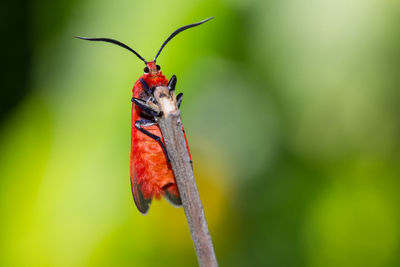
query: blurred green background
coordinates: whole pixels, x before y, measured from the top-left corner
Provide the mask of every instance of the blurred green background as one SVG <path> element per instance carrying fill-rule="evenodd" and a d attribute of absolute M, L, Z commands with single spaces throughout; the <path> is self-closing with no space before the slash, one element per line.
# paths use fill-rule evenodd
<path fill-rule="evenodd" d="M 0 132 L 0 266 L 53 266 L 60 267 L 101 266 L 196 266 L 197 262 L 183 210 L 172 207 L 165 200 L 153 202 L 147 217 L 140 215 L 133 204 L 129 177 L 131 88 L 143 72 L 144 64 L 126 50 L 107 44 L 87 42 L 71 38 L 76 35 L 114 38 L 128 44 L 147 59 L 152 58 L 165 38 L 178 27 L 215 15 L 214 20 L 179 35 L 168 44 L 157 61 L 166 76 L 178 75 L 177 91 L 185 94 L 182 106 L 182 116 L 192 153 L 195 175 L 219 262 L 223 266 L 400 266 L 400 180 L 400 90 L 400 2 L 391 0 L 272 0 L 138 1 L 72 0 L 51 1 L 3 0 L 2 5 L 2 74 Z"/>

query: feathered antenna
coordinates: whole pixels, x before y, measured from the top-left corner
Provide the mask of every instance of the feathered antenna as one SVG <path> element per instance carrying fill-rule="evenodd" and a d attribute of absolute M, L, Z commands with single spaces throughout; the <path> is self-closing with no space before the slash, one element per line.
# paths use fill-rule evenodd
<path fill-rule="evenodd" d="M 208 18 L 199 22 L 191 24 L 184 26 L 181 27 L 174 31 L 164 42 L 156 55 L 153 60 L 155 62 L 157 58 L 161 52 L 162 50 L 169 41 L 179 33 L 185 30 L 202 24 L 214 18 L 215 17 L 212 17 Z"/>
<path fill-rule="evenodd" d="M 138 53 L 127 45 L 119 41 L 109 38 L 91 38 L 85 37 L 75 36 L 76 38 L 89 41 L 98 41 L 111 43 L 117 45 L 126 49 L 132 52 L 133 53 L 147 65 L 147 61 Z M 179 33 L 185 30 L 202 24 L 214 18 L 215 17 L 211 17 L 206 19 L 199 22 L 183 26 L 174 31 L 164 42 L 156 55 L 153 60 L 155 62 L 157 58 L 160 54 L 163 49 L 168 42 Z"/>
<path fill-rule="evenodd" d="M 115 44 L 124 48 L 132 52 L 133 53 L 146 64 L 147 62 L 141 55 L 125 44 L 116 40 L 108 38 L 89 38 L 85 37 L 75 36 L 76 38 L 84 40 L 93 41 L 99 41 L 106 42 L 110 43 Z"/>

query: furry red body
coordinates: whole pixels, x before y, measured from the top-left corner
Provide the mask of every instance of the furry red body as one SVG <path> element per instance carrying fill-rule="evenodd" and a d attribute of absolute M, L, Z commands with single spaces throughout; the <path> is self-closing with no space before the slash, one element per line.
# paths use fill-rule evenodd
<path fill-rule="evenodd" d="M 164 194 L 166 190 L 175 198 L 179 198 L 179 194 L 171 167 L 167 160 L 163 150 L 159 144 L 153 139 L 139 131 L 134 127 L 135 121 L 139 120 L 141 111 L 139 107 L 133 104 L 132 109 L 131 158 L 131 170 L 130 168 L 132 182 L 132 186 L 138 186 L 144 199 L 159 198 Z M 168 81 L 161 71 L 151 72 L 145 73 L 142 77 L 150 87 L 161 86 L 167 86 Z M 144 93 L 143 87 L 139 80 L 135 84 L 132 91 L 135 98 L 142 98 Z M 153 134 L 161 137 L 163 144 L 164 142 L 160 129 L 158 125 L 153 125 L 145 128 Z M 147 64 L 150 70 L 156 70 L 155 62 L 148 62 Z M 135 188 L 132 188 L 134 194 L 135 196 Z"/>
<path fill-rule="evenodd" d="M 120 46 L 130 51 L 146 64 L 144 75 L 135 82 L 133 89 L 131 127 L 131 145 L 130 170 L 131 186 L 134 200 L 137 207 L 141 213 L 145 214 L 148 210 L 153 197 L 159 198 L 163 195 L 173 204 L 180 206 L 182 204 L 173 172 L 167 158 L 167 152 L 163 138 L 157 120 L 161 113 L 156 113 L 148 103 L 155 105 L 152 88 L 159 86 L 167 86 L 173 96 L 176 83 L 176 77 L 174 74 L 169 82 L 160 70 L 160 66 L 155 64 L 157 58 L 167 43 L 175 36 L 179 33 L 185 30 L 203 24 L 214 17 L 209 18 L 199 22 L 183 26 L 174 31 L 163 43 L 152 61 L 147 61 L 137 52 L 125 44 L 110 38 L 100 38 L 76 37 L 83 40 L 105 42 Z M 178 109 L 182 100 L 182 93 L 175 96 L 176 102 Z M 190 158 L 190 153 L 185 133 L 184 135 L 188 151 Z"/>

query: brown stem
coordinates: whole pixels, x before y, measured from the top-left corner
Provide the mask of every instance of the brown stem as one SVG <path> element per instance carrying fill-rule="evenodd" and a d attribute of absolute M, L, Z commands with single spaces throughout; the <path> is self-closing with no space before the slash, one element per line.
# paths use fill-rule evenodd
<path fill-rule="evenodd" d="M 173 170 L 182 202 L 189 227 L 197 255 L 199 266 L 203 267 L 207 266 L 218 266 L 211 238 L 209 232 L 202 205 L 194 177 L 183 133 L 179 109 L 177 108 L 175 95 L 173 91 L 169 92 L 168 87 L 157 87 L 153 93 L 160 109 L 163 113 L 162 117 L 158 121 Z"/>

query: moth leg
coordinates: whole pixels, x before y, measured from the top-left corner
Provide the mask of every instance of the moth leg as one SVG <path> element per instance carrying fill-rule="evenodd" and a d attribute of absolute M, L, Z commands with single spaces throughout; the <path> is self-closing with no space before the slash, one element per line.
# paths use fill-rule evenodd
<path fill-rule="evenodd" d="M 159 143 L 163 150 L 166 156 L 168 163 L 170 163 L 170 160 L 165 146 L 160 137 L 151 133 L 143 128 L 141 127 L 148 127 L 153 125 L 157 123 L 156 122 L 151 120 L 141 119 L 136 121 L 135 122 L 135 128 L 139 130 L 139 131 L 153 139 Z"/>
<path fill-rule="evenodd" d="M 154 94 L 153 93 L 153 91 L 147 83 L 143 78 L 140 78 L 139 80 L 147 94 L 150 95 Z"/>
<path fill-rule="evenodd" d="M 157 117 L 161 115 L 161 110 L 160 112 L 157 108 L 138 98 L 134 98 L 133 96 L 132 101 L 132 102 L 145 112 L 154 117 Z"/>
<path fill-rule="evenodd" d="M 176 76 L 174 75 L 173 75 L 168 83 L 167 87 L 169 88 L 169 91 L 174 91 L 175 89 L 176 84 L 177 80 Z"/>
<path fill-rule="evenodd" d="M 177 105 L 179 109 L 182 102 L 183 94 L 184 93 L 179 93 L 176 97 Z"/>

